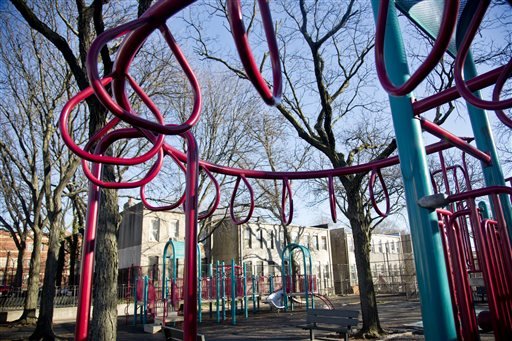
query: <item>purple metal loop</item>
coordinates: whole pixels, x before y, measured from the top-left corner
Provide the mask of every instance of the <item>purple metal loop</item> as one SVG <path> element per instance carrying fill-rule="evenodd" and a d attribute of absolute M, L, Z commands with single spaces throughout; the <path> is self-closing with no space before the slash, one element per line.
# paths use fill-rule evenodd
<path fill-rule="evenodd" d="M 478 6 L 474 14 L 460 46 L 455 61 L 455 66 L 454 77 L 456 87 L 459 93 L 466 101 L 479 108 L 497 111 L 512 107 L 512 98 L 500 101 L 499 96 L 506 80 L 510 76 L 512 59 L 510 59 L 507 65 L 502 71 L 496 83 L 493 93 L 493 100 L 489 101 L 483 100 L 474 95 L 469 88 L 464 79 L 464 65 L 470 49 L 471 44 L 476 34 L 488 7 L 491 1 L 478 1 Z M 503 114 L 497 112 L 498 118 L 505 124 L 511 128 L 512 122 Z"/>
<path fill-rule="evenodd" d="M 202 167 L 199 169 L 202 169 L 210 179 L 212 182 L 215 188 L 215 196 L 213 201 L 211 202 L 207 211 L 199 214 L 198 217 L 199 220 L 203 220 L 213 215 L 213 214 L 217 208 L 220 202 L 220 187 L 218 183 L 218 182 L 214 176 L 207 168 Z"/>
<path fill-rule="evenodd" d="M 443 11 L 443 15 L 439 32 L 431 51 L 423 63 L 411 76 L 404 84 L 397 86 L 392 83 L 388 76 L 385 64 L 384 53 L 385 32 L 390 0 L 381 0 L 378 13 L 378 18 L 376 27 L 375 56 L 376 68 L 380 82 L 385 91 L 394 96 L 402 96 L 411 92 L 430 73 L 440 60 L 447 49 L 456 25 L 457 15 L 459 4 L 459 0 L 446 0 Z"/>
<path fill-rule="evenodd" d="M 254 86 L 264 101 L 269 105 L 277 105 L 280 103 L 282 94 L 282 78 L 278 47 L 269 7 L 267 0 L 258 0 L 258 4 L 260 9 L 265 33 L 269 49 L 272 67 L 273 81 L 273 91 L 271 92 L 265 80 L 261 74 L 250 48 L 248 38 L 243 22 L 243 17 L 240 0 L 228 0 L 227 6 L 230 25 L 236 47 L 247 76 Z"/>
<path fill-rule="evenodd" d="M 141 201 L 145 207 L 151 210 L 156 211 L 163 211 L 170 210 L 174 209 L 184 203 L 186 193 L 184 192 L 180 198 L 174 203 L 162 206 L 155 206 L 149 203 L 145 194 L 145 189 L 146 183 L 140 187 Z M 173 153 L 167 151 L 167 150 L 164 146 L 164 150 L 166 151 L 166 156 L 169 156 L 182 171 L 186 174 L 186 169 L 184 165 L 179 161 Z"/>
<path fill-rule="evenodd" d="M 388 191 L 381 173 L 380 169 L 373 168 L 371 172 L 369 183 L 369 192 L 372 205 L 374 209 L 378 215 L 384 218 L 389 214 L 390 210 L 390 200 Z M 382 212 L 378 206 L 376 201 L 373 187 L 375 186 L 376 178 L 378 176 L 385 198 L 386 208 L 385 212 Z"/>
<path fill-rule="evenodd" d="M 99 177 L 95 176 L 89 168 L 85 159 L 82 159 L 82 166 L 84 173 L 89 180 L 96 185 L 104 188 L 117 189 L 121 189 L 136 188 L 148 183 L 156 177 L 162 167 L 163 161 L 163 150 L 160 148 L 157 154 L 157 159 L 153 165 L 142 179 L 130 182 L 118 182 L 102 181 Z M 141 132 L 132 128 L 126 128 L 113 131 L 104 136 L 97 145 L 94 152 L 100 155 L 115 141 L 124 138 L 142 137 Z"/>
<path fill-rule="evenodd" d="M 191 115 L 182 125 L 167 125 L 142 118 L 126 109 L 129 105 L 125 90 L 125 77 L 133 87 L 135 83 L 128 74 L 128 68 L 140 46 L 130 40 L 133 35 L 127 36 L 118 52 L 112 76 L 113 80 L 112 86 L 114 95 L 122 104 L 118 104 L 110 95 L 102 83 L 99 74 L 97 62 L 101 49 L 110 41 L 139 28 L 144 28 L 148 30 L 147 35 L 155 30 L 156 26 L 143 27 L 148 24 L 148 17 L 142 17 L 131 22 L 104 32 L 97 37 L 91 45 L 87 58 L 87 69 L 90 82 L 95 94 L 100 102 L 110 111 L 119 118 L 135 126 L 153 131 L 161 134 L 174 135 L 187 131 L 197 122 L 200 116 L 201 98 L 199 85 L 193 72 L 181 51 L 167 29 L 163 29 L 163 35 L 188 78 L 194 92 L 194 106 Z M 151 102 L 148 95 L 137 86 L 133 88 L 146 105 Z M 157 106 L 151 106 L 152 113 L 159 112 Z M 141 43 L 146 39 L 146 35 Z"/>
<path fill-rule="evenodd" d="M 240 225 L 248 222 L 252 216 L 254 209 L 255 205 L 254 200 L 254 193 L 252 188 L 250 184 L 244 175 L 240 174 L 237 178 L 230 202 L 230 215 L 232 220 L 236 225 Z M 235 217 L 234 210 L 234 204 L 239 185 L 241 180 L 243 181 L 247 188 L 249 192 L 250 196 L 250 204 L 249 211 L 247 215 L 244 219 L 239 220 Z"/>
<path fill-rule="evenodd" d="M 103 128 L 96 132 L 87 144 L 83 150 L 76 144 L 68 130 L 68 123 L 70 118 L 70 114 L 74 108 L 92 95 L 93 91 L 92 87 L 88 87 L 70 99 L 63 108 L 59 120 L 59 126 L 64 142 L 72 152 L 82 158 L 92 162 L 98 162 L 108 164 L 131 165 L 140 164 L 149 160 L 155 156 L 159 151 L 164 141 L 164 135 L 159 135 L 155 141 L 153 147 L 147 152 L 142 155 L 132 158 L 115 157 L 103 155 L 98 155 L 87 151 L 92 145 L 98 141 L 104 136 L 120 122 L 119 118 L 115 118 L 107 123 Z M 112 80 L 111 76 L 101 80 L 104 85 L 109 84 Z"/>
<path fill-rule="evenodd" d="M 332 176 L 328 176 L 328 183 L 329 199 L 331 215 L 333 222 L 335 223 L 337 222 L 337 218 L 336 203 L 337 202 L 334 187 L 334 180 Z"/>
<path fill-rule="evenodd" d="M 493 98 L 492 96 L 494 102 L 500 102 L 500 95 L 505 83 L 508 78 L 512 73 L 512 58 L 508 63 L 505 68 L 496 82 L 493 92 Z M 510 128 L 512 128 L 512 119 L 505 114 L 504 109 L 495 109 L 495 112 L 499 120 L 504 124 Z"/>
<path fill-rule="evenodd" d="M 281 220 L 284 226 L 288 226 L 292 221 L 293 217 L 293 200 L 292 193 L 291 184 L 288 178 L 284 178 L 283 181 L 281 201 Z M 289 213 L 288 218 L 285 212 L 285 210 L 287 198 L 288 198 L 289 206 Z"/>

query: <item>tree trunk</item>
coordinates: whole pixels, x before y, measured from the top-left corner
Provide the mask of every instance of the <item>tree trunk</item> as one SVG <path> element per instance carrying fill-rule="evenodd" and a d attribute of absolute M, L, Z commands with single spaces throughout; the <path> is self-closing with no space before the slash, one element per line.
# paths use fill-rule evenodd
<path fill-rule="evenodd" d="M 79 240 L 79 235 L 78 233 L 74 233 L 71 238 L 70 243 L 70 253 L 69 280 L 68 282 L 69 286 L 73 286 L 77 285 L 78 281 L 76 277 L 76 264 L 77 258 L 79 254 L 78 246 Z"/>
<path fill-rule="evenodd" d="M 23 274 L 24 270 L 23 259 L 25 253 L 26 247 L 26 242 L 22 240 L 21 245 L 22 246 L 18 249 L 17 264 L 16 271 L 13 282 L 12 281 L 12 286 L 16 288 L 21 288 L 23 284 Z"/>
<path fill-rule="evenodd" d="M 29 339 L 34 340 L 38 340 L 42 339 L 47 340 L 54 340 L 55 336 L 52 323 L 53 321 L 55 290 L 55 284 L 58 262 L 58 258 L 61 242 L 60 244 L 61 230 L 57 223 L 57 214 L 49 212 L 48 215 L 50 219 L 49 236 L 49 242 L 47 258 L 46 262 L 45 275 L 43 283 L 41 300 L 39 316 L 35 330 Z"/>
<path fill-rule="evenodd" d="M 27 294 L 24 305 L 24 310 L 20 318 L 16 322 L 24 324 L 35 324 L 36 320 L 36 311 L 38 304 L 39 285 L 40 273 L 40 259 L 42 239 L 42 234 L 40 228 L 33 228 L 33 250 L 31 255 L 27 288 Z"/>
<path fill-rule="evenodd" d="M 89 334 L 89 339 L 97 341 L 112 341 L 116 340 L 117 325 L 117 310 L 118 296 L 117 287 L 118 267 L 117 232 L 120 221 L 120 216 L 118 206 L 117 190 L 103 189 L 101 199 L 101 208 L 99 212 L 98 230 L 95 250 L 95 270 L 94 279 L 95 287 L 93 299 L 93 316 L 90 327 Z M 112 181 L 114 168 L 111 166 L 104 166 L 104 175 L 107 181 Z"/>
<path fill-rule="evenodd" d="M 347 193 L 348 197 L 354 199 L 348 202 L 348 208 L 349 218 L 354 240 L 354 247 L 358 277 L 359 291 L 363 325 L 358 334 L 365 337 L 377 337 L 383 333 L 379 319 L 376 298 L 371 271 L 370 262 L 370 244 L 371 236 L 370 223 L 366 221 L 364 215 L 365 210 L 362 204 L 362 199 L 359 191 L 356 190 L 351 193 Z"/>
<path fill-rule="evenodd" d="M 65 262 L 65 250 L 66 240 L 62 240 L 60 244 L 58 255 L 57 267 L 56 274 L 56 278 L 55 285 L 58 287 L 62 287 L 63 278 L 63 274 Z"/>

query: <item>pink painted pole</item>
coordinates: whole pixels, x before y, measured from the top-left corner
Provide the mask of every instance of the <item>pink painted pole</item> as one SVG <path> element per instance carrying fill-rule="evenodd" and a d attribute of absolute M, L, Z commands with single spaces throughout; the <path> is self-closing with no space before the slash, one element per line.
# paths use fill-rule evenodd
<path fill-rule="evenodd" d="M 197 196 L 199 164 L 198 149 L 195 138 L 189 131 L 181 135 L 187 140 L 187 159 L 186 182 L 186 197 L 184 209 L 185 213 L 185 262 L 184 285 L 184 341 L 195 341 L 197 336 L 197 290 L 198 286 L 197 277 L 197 239 L 198 201 Z"/>
<path fill-rule="evenodd" d="M 100 201 L 100 187 L 90 182 L 88 193 L 88 204 L 83 246 L 82 251 L 81 272 L 79 290 L 79 296 L 75 332 L 75 341 L 87 340 L 89 325 L 91 306 L 91 291 L 94 272 L 94 254 L 96 233 L 97 227 L 98 209 Z M 101 164 L 94 164 L 92 171 L 96 177 L 100 177 L 101 171 Z"/>

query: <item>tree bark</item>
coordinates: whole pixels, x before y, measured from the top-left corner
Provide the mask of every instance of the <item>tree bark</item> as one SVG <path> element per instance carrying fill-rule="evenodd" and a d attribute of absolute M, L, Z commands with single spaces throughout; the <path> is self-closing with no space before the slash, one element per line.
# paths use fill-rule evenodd
<path fill-rule="evenodd" d="M 60 242 L 61 230 L 54 219 L 56 217 L 52 217 L 49 229 L 49 242 L 45 272 L 43 283 L 39 316 L 38 318 L 36 328 L 33 334 L 31 335 L 30 340 L 38 340 L 42 339 L 47 340 L 54 340 L 55 336 L 52 325 L 54 308 L 54 301 L 56 289 L 55 285 L 58 262 L 58 256 L 60 248 Z"/>
<path fill-rule="evenodd" d="M 95 287 L 93 299 L 93 318 L 90 325 L 89 334 L 89 340 L 107 341 L 108 340 L 112 341 L 116 339 L 117 323 L 117 296 L 118 260 L 117 237 L 117 232 L 120 221 L 120 216 L 117 204 L 117 191 L 110 189 L 103 189 L 101 197 L 102 207 L 99 214 L 98 229 L 95 251 L 95 270 L 94 279 Z M 113 167 L 106 165 L 104 174 L 108 181 L 112 181 L 113 177 Z"/>
<path fill-rule="evenodd" d="M 370 264 L 371 235 L 370 222 L 365 219 L 364 213 L 363 201 L 359 189 L 360 185 L 355 187 L 358 188 L 347 192 L 347 196 L 353 200 L 348 201 L 347 211 L 354 240 L 354 248 L 358 278 L 359 292 L 363 325 L 359 333 L 360 336 L 367 337 L 377 337 L 384 332 L 381 327 L 378 313 L 376 296 L 373 282 Z"/>
<path fill-rule="evenodd" d="M 42 234 L 39 228 L 33 228 L 33 250 L 31 255 L 27 288 L 27 296 L 24 305 L 24 309 L 20 318 L 14 322 L 24 324 L 35 324 L 37 318 L 36 315 L 36 311 L 38 304 L 39 285 L 40 275 L 40 259 L 42 239 Z"/>
<path fill-rule="evenodd" d="M 62 287 L 63 278 L 63 274 L 65 263 L 65 250 L 66 240 L 62 240 L 60 244 L 58 255 L 57 265 L 56 276 L 56 280 L 55 285 L 58 287 Z"/>
<path fill-rule="evenodd" d="M 25 254 L 26 248 L 26 242 L 22 241 L 18 250 L 17 263 L 16 261 L 17 266 L 12 286 L 16 288 L 21 288 L 23 284 L 23 273 L 24 271 L 23 258 Z"/>

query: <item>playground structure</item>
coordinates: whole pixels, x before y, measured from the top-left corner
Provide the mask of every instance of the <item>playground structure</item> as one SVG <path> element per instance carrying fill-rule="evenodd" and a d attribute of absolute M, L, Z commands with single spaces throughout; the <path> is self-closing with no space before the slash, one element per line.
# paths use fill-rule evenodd
<path fill-rule="evenodd" d="M 377 72 L 383 88 L 388 92 L 399 153 L 415 255 L 420 298 L 423 303 L 422 312 L 425 335 L 428 340 L 478 339 L 477 321 L 470 292 L 469 276 L 478 273 L 482 274 L 489 301 L 489 313 L 496 340 L 507 340 L 512 338 L 512 261 L 510 239 L 512 233 L 511 188 L 506 186 L 490 131 L 486 110 L 493 110 L 505 125 L 512 127 L 511 121 L 504 112 L 512 106 L 512 99 L 500 99 L 502 90 L 512 70 L 512 62 L 478 76 L 470 54 L 469 49 L 490 1 L 445 1 L 443 6 L 428 0 L 406 1 L 372 0 L 376 23 L 375 56 Z M 84 161 L 83 170 L 91 182 L 83 250 L 80 298 L 75 336 L 77 340 L 87 340 L 90 312 L 94 249 L 100 188 L 140 188 L 142 201 L 149 208 L 157 210 L 173 209 L 184 203 L 186 222 L 183 291 L 185 340 L 195 340 L 197 333 L 198 307 L 197 245 L 197 221 L 213 214 L 220 200 L 220 188 L 213 174 L 217 173 L 237 177 L 229 211 L 236 224 L 246 223 L 251 217 L 254 207 L 254 198 L 249 178 L 282 180 L 282 223 L 290 224 L 293 216 L 292 180 L 323 178 L 327 180 L 332 219 L 336 220 L 336 200 L 333 183 L 336 176 L 365 172 L 370 174 L 369 191 L 377 212 L 385 217 L 389 208 L 389 197 L 383 213 L 373 201 L 373 188 L 378 178 L 387 196 L 381 169 L 399 163 L 396 157 L 351 167 L 305 172 L 274 172 L 228 168 L 198 160 L 197 144 L 190 130 L 200 118 L 201 96 L 198 82 L 165 22 L 195 0 L 168 0 L 157 2 L 140 18 L 104 32 L 92 44 L 86 61 L 91 87 L 72 98 L 64 108 L 60 120 L 60 128 L 66 144 L 79 156 L 92 163 L 92 170 Z M 193 90 L 194 107 L 187 120 L 180 124 L 167 124 L 155 104 L 129 74 L 130 64 L 147 37 L 156 30 L 160 31 L 185 72 Z M 261 74 L 251 52 L 242 20 L 240 0 L 228 0 L 227 5 L 233 37 L 248 78 L 266 103 L 273 106 L 280 103 L 282 84 L 277 42 L 267 0 L 258 0 L 272 63 L 273 86 L 272 91 Z M 486 187 L 478 188 L 449 186 L 448 172 L 454 172 L 442 163 L 443 186 L 432 185 L 426 162 L 426 154 L 438 152 L 455 146 L 480 161 Z M 93 95 L 116 117 L 97 133 L 83 149 L 72 140 L 68 129 L 69 113 L 80 103 Z M 144 197 L 144 188 L 159 172 L 164 157 L 169 157 L 186 171 L 186 192 L 177 203 L 163 207 L 153 207 Z M 475 146 L 422 117 L 422 113 L 460 97 L 468 102 L 468 113 L 474 133 Z M 397 8 L 435 40 L 432 50 L 419 68 L 411 75 L 407 64 L 397 17 Z M 412 102 L 411 93 L 432 70 L 446 52 L 455 58 L 455 87 Z M 145 162 L 155 157 L 156 161 L 144 179 L 128 183 L 106 182 L 100 179 L 101 164 L 135 165 Z M 104 155 L 105 150 L 117 139 L 145 138 L 154 146 L 144 154 L 130 159 Z M 97 62 L 100 51 L 109 41 L 125 35 L 118 51 L 113 73 L 104 79 L 100 79 Z M 206 173 L 216 188 L 216 195 L 208 211 L 199 215 L 197 209 L 197 182 L 199 169 Z M 155 121 L 144 119 L 132 111 L 126 90 L 127 83 L 153 113 Z M 233 205 L 241 181 L 250 192 L 249 212 L 244 218 L 236 217 Z M 164 135 L 180 135 L 186 142 L 186 154 L 165 143 Z M 424 148 L 421 135 L 421 128 L 444 141 Z M 475 201 L 488 196 L 491 204 L 486 217 Z M 481 100 L 479 89 L 494 86 L 491 100 Z M 121 120 L 133 128 L 115 128 Z M 422 4 L 428 4 L 429 18 L 421 17 L 426 11 Z M 235 276 L 239 269 L 233 263 L 230 270 Z M 105 88 L 109 83 L 112 88 L 113 98 Z"/>
<path fill-rule="evenodd" d="M 207 264 L 204 274 L 200 261 L 197 265 L 198 286 L 197 291 L 198 323 L 202 323 L 203 304 L 207 305 L 210 318 L 214 318 L 217 323 L 225 321 L 229 318 L 233 326 L 237 324 L 237 314 L 241 314 L 245 319 L 249 318 L 249 311 L 256 313 L 260 311 L 260 302 L 268 303 L 271 309 L 294 310 L 294 305 L 299 304 L 307 309 L 315 307 L 315 298 L 320 299 L 328 309 L 333 309 L 333 305 L 326 296 L 317 293 L 317 277 L 311 273 L 311 258 L 309 249 L 304 246 L 296 244 L 289 244 L 282 252 L 282 265 L 280 274 L 264 276 L 249 275 L 246 269 L 246 264 L 236 265 L 234 258 L 228 264 L 218 261 L 214 264 Z M 164 249 L 163 256 L 164 260 L 160 278 L 158 274 L 159 270 L 155 265 L 148 268 L 149 275 L 143 275 L 140 267 L 131 267 L 128 276 L 128 292 L 132 293 L 127 299 L 127 315 L 133 315 L 133 325 L 137 324 L 138 318 L 143 325 L 154 323 L 158 325 L 163 325 L 180 321 L 180 308 L 184 302 L 184 280 L 180 278 L 177 263 L 177 259 L 183 259 L 183 249 L 184 243 L 169 240 Z M 302 273 L 294 273 L 292 267 L 294 250 L 301 250 L 303 256 Z M 199 247 L 197 247 L 198 259 L 201 259 Z M 175 312 L 172 317 L 169 312 Z M 129 313 L 133 308 L 133 314 Z"/>

